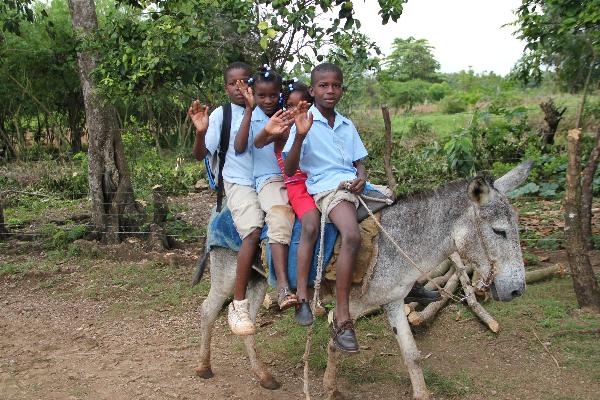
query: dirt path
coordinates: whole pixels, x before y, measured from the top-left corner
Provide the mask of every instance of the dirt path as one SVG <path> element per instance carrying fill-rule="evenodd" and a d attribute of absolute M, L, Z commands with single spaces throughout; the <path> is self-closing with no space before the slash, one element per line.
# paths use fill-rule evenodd
<path fill-rule="evenodd" d="M 144 313 L 120 312 L 114 306 L 115 299 L 94 300 L 61 296 L 60 290 L 40 288 L 35 279 L 15 281 L 0 280 L 0 304 L 2 311 L 0 322 L 0 399 L 207 399 L 302 399 L 300 361 L 276 357 L 270 364 L 283 388 L 274 392 L 262 389 L 250 373 L 247 360 L 238 342 L 230 336 L 223 317 L 218 320 L 213 345 L 213 366 L 215 378 L 205 381 L 194 376 L 193 370 L 198 360 L 198 317 L 195 311 L 201 299 L 197 299 L 196 305 L 181 312 L 157 310 Z M 600 383 L 589 376 L 582 376 L 577 369 L 565 368 L 557 370 L 547 354 L 535 346 L 528 334 L 519 329 L 509 329 L 494 337 L 475 321 L 455 322 L 456 308 L 447 308 L 429 331 L 418 332 L 416 337 L 423 354 L 431 354 L 424 363 L 426 368 L 439 374 L 433 375 L 434 389 L 443 387 L 443 375 L 466 376 L 464 394 L 442 395 L 436 398 L 559 399 L 595 399 L 600 391 Z M 384 329 L 377 334 L 377 340 L 365 339 L 363 327 L 361 342 L 367 346 L 363 353 L 386 354 L 388 371 L 396 376 L 384 382 L 368 383 L 367 376 L 384 367 L 373 360 L 358 366 L 360 376 L 352 382 L 342 380 L 341 387 L 350 399 L 410 399 L 410 386 L 391 333 Z M 73 272 L 65 282 L 70 288 L 87 284 Z M 322 372 L 312 377 L 315 398 L 321 398 L 323 393 L 316 387 Z M 261 327 L 263 337 L 275 336 L 274 326 Z M 373 321 L 374 325 L 380 324 L 385 317 L 379 316 Z M 261 316 L 262 323 L 273 317 L 268 314 Z"/>

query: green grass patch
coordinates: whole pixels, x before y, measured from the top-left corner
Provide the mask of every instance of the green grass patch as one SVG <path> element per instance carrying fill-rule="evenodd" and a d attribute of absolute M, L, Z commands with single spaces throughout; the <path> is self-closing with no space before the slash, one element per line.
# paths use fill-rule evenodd
<path fill-rule="evenodd" d="M 436 398 L 442 399 L 446 397 L 464 396 L 471 392 L 472 382 L 468 375 L 463 371 L 457 374 L 448 376 L 439 373 L 429 368 L 424 368 L 424 377 L 429 390 L 431 390 L 436 394 Z"/>
<path fill-rule="evenodd" d="M 551 350 L 563 365 L 587 371 L 593 375 L 600 377 L 600 353 L 598 345 L 598 336 L 578 333 L 587 330 L 600 329 L 600 316 L 580 312 L 574 296 L 571 279 L 565 278 L 553 280 L 538 284 L 529 285 L 523 297 L 506 304 L 498 302 L 490 302 L 485 305 L 489 312 L 497 318 L 504 331 L 509 331 L 514 329 L 524 331 L 528 334 L 530 351 L 540 352 L 541 346 L 533 334 L 533 329 L 542 341 L 549 341 Z"/>
<path fill-rule="evenodd" d="M 189 307 L 190 302 L 208 293 L 209 285 L 208 280 L 204 280 L 192 288 L 189 281 L 189 271 L 175 270 L 175 267 L 156 262 L 151 263 L 104 265 L 92 265 L 84 269 L 87 285 L 80 289 L 80 294 L 92 299 L 103 300 L 111 299 L 113 311 L 118 312 L 127 311 L 135 313 L 142 313 L 149 310 L 168 310 L 179 311 Z"/>

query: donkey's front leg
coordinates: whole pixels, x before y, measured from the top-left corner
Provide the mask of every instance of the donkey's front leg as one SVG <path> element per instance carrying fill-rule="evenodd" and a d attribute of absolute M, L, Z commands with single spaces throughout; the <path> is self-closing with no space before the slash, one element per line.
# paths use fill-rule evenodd
<path fill-rule="evenodd" d="M 244 342 L 251 365 L 252 370 L 259 380 L 261 386 L 267 389 L 274 390 L 278 389 L 281 385 L 277 381 L 272 375 L 266 366 L 259 359 L 257 354 L 254 335 L 244 336 Z M 261 278 L 254 278 L 249 284 L 247 290 L 247 297 L 249 301 L 250 311 L 250 315 L 253 323 L 256 323 L 256 317 L 259 309 L 264 300 L 267 288 L 267 283 L 265 279 Z"/>
<path fill-rule="evenodd" d="M 420 400 L 427 400 L 431 398 L 425 383 L 423 373 L 420 365 L 421 357 L 420 351 L 418 350 L 410 328 L 410 326 L 404 311 L 404 304 L 402 300 L 398 302 L 390 303 L 384 306 L 394 333 L 399 344 L 403 355 L 404 361 L 409 373 L 413 390 L 413 398 Z"/>

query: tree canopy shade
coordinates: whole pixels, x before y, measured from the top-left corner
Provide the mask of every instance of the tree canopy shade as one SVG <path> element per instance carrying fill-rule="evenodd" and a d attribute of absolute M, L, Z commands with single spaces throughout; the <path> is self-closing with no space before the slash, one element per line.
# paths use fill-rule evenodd
<path fill-rule="evenodd" d="M 572 92 L 582 89 L 585 83 L 587 75 L 591 70 L 591 82 L 597 82 L 600 77 L 599 65 L 600 37 L 600 0 L 522 0 L 522 4 L 516 11 L 517 19 L 514 23 L 517 27 L 516 36 L 527 43 L 523 57 L 516 67 L 515 72 L 520 79 L 526 82 L 541 79 L 541 69 L 547 66 L 555 69 L 559 82 L 567 89 Z"/>

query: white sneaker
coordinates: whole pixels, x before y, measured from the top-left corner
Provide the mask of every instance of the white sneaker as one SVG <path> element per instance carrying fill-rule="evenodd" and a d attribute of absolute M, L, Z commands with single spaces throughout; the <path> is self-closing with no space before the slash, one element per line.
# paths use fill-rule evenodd
<path fill-rule="evenodd" d="M 250 317 L 249 310 L 249 305 L 248 298 L 240 301 L 234 300 L 230 304 L 228 308 L 228 322 L 231 329 L 235 335 L 244 336 L 255 334 L 255 327 Z"/>

